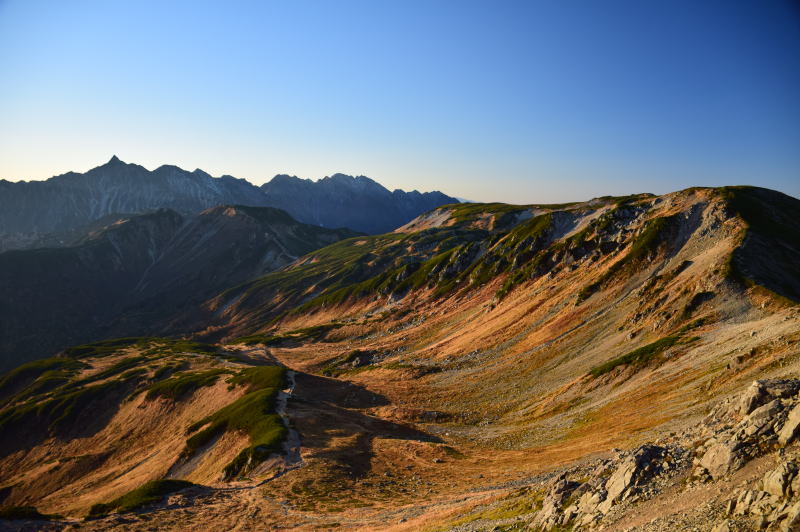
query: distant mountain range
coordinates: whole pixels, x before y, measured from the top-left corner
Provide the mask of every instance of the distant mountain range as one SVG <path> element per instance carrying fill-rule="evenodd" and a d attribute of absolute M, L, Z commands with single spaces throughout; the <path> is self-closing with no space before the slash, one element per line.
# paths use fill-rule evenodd
<path fill-rule="evenodd" d="M 422 213 L 444 204 L 457 203 L 457 199 L 439 192 L 391 191 L 365 176 L 354 177 L 338 174 L 315 181 L 280 175 L 260 187 L 228 175 L 214 177 L 199 169 L 190 172 L 172 165 L 165 165 L 151 171 L 139 165 L 126 163 L 114 156 L 105 164 L 83 173 L 70 172 L 44 181 L 14 182 L 0 180 L 0 250 L 68 244 L 81 237 L 94 222 L 108 216 L 123 213 L 143 213 L 162 208 L 171 209 L 182 215 L 196 214 L 206 209 L 220 205 L 268 206 L 283 209 L 300 222 L 331 228 L 346 227 L 353 230 L 368 233 L 386 232 L 402 225 Z"/>
<path fill-rule="evenodd" d="M 338 173 L 316 181 L 285 175 L 278 175 L 260 187 L 266 197 L 266 205 L 283 209 L 301 222 L 327 227 L 345 227 L 371 234 L 385 233 L 396 229 L 422 213 L 446 204 L 459 203 L 459 200 L 437 191 L 422 193 L 415 191 L 407 192 L 398 189 L 391 192 L 380 184 L 365 176 L 354 177 Z"/>

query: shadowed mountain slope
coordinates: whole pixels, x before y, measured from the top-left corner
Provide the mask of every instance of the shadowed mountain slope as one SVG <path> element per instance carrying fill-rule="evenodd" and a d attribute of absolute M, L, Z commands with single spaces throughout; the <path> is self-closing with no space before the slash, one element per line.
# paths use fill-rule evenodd
<path fill-rule="evenodd" d="M 0 348 L 4 368 L 30 358 L 45 357 L 64 347 L 104 336 L 111 325 L 127 335 L 157 326 L 160 319 L 189 307 L 222 290 L 288 264 L 298 256 L 354 234 L 346 229 L 331 230 L 298 223 L 283 211 L 267 207 L 222 206 L 213 208 L 194 216 L 183 216 L 171 210 L 162 210 L 117 221 L 91 234 L 73 247 L 8 251 L 0 254 L 0 288 L 4 295 L 0 304 Z"/>

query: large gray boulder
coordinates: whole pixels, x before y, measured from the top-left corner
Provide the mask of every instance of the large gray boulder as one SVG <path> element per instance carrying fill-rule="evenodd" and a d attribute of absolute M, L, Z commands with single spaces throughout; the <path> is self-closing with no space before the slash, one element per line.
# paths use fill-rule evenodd
<path fill-rule="evenodd" d="M 700 460 L 700 464 L 709 474 L 713 479 L 718 479 L 739 468 L 745 461 L 741 454 L 737 452 L 739 448 L 738 442 L 732 441 L 724 441 L 712 445 L 706 452 Z"/>
<path fill-rule="evenodd" d="M 783 426 L 778 435 L 778 442 L 782 445 L 786 445 L 795 439 L 800 431 L 800 404 L 797 404 L 789 413 Z"/>
<path fill-rule="evenodd" d="M 767 379 L 753 382 L 743 394 L 738 405 L 738 414 L 747 415 L 757 408 L 770 401 L 777 398 L 784 398 L 793 396 L 800 392 L 800 380 L 790 379 Z"/>
<path fill-rule="evenodd" d="M 762 481 L 763 487 L 763 491 L 781 497 L 793 497 L 792 482 L 798 473 L 798 466 L 794 461 L 781 463 L 777 468 L 766 473 Z"/>
<path fill-rule="evenodd" d="M 645 482 L 657 474 L 666 452 L 665 448 L 654 445 L 643 445 L 632 455 L 625 459 L 607 481 L 605 487 L 607 494 L 605 500 L 598 505 L 598 510 L 606 514 L 616 502 L 624 499 L 633 492 L 635 487 Z"/>
<path fill-rule="evenodd" d="M 779 399 L 775 399 L 755 409 L 746 417 L 740 423 L 740 427 L 746 436 L 752 436 L 765 433 L 769 431 L 776 416 L 783 408 Z"/>

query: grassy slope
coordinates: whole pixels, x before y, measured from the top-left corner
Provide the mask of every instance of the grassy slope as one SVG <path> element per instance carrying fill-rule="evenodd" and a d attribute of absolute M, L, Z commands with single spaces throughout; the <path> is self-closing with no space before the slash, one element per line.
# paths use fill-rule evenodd
<path fill-rule="evenodd" d="M 193 455 L 203 446 L 225 432 L 232 431 L 246 433 L 250 439 L 250 445 L 239 453 L 235 459 L 224 468 L 225 476 L 229 478 L 242 474 L 268 457 L 271 453 L 279 451 L 281 443 L 285 437 L 286 429 L 274 410 L 276 394 L 283 384 L 284 369 L 275 365 L 245 369 L 230 380 L 231 386 L 245 386 L 246 394 L 231 404 L 206 417 L 189 427 L 188 433 L 193 435 L 187 439 L 184 455 L 188 457 Z"/>
<path fill-rule="evenodd" d="M 772 191 L 755 187 L 724 187 L 721 191 L 731 210 L 739 215 L 745 221 L 746 229 L 740 244 L 734 251 L 723 273 L 730 279 L 747 287 L 757 285 L 762 286 L 773 293 L 797 303 L 800 299 L 800 200 Z"/>

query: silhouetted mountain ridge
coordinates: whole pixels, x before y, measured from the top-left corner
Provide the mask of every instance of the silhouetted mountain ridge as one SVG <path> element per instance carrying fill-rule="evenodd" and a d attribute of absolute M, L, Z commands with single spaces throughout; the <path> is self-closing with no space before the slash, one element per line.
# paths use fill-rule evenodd
<path fill-rule="evenodd" d="M 282 174 L 261 186 L 266 196 L 268 205 L 284 209 L 297 219 L 304 222 L 327 227 L 343 226 L 372 234 L 388 232 L 406 223 L 418 215 L 445 204 L 458 203 L 457 199 L 437 191 L 422 193 L 416 190 L 408 192 L 398 189 L 390 191 L 375 181 L 365 176 L 353 176 L 337 173 L 315 181 Z"/>
<path fill-rule="evenodd" d="M 143 213 L 166 207 L 184 215 L 194 214 L 219 205 L 267 206 L 283 209 L 299 221 L 330 228 L 345 227 L 358 231 L 372 233 L 389 231 L 407 222 L 418 215 L 440 205 L 458 201 L 439 192 L 424 193 L 396 191 L 390 192 L 378 183 L 364 176 L 353 177 L 338 173 L 315 182 L 288 176 L 278 176 L 260 188 L 245 180 L 226 175 L 214 177 L 202 170 L 187 171 L 173 165 L 163 165 L 151 171 L 137 164 L 123 162 L 114 155 L 108 162 L 84 173 L 69 172 L 43 181 L 0 182 L 0 250 L 56 245 L 63 240 L 70 241 L 75 237 L 52 237 L 53 233 L 65 234 L 88 225 L 106 216 L 118 213 Z"/>

